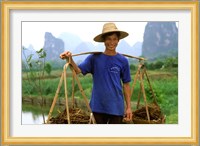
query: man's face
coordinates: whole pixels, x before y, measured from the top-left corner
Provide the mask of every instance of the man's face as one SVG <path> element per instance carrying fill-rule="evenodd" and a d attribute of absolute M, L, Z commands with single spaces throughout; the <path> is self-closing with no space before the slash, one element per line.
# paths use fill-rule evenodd
<path fill-rule="evenodd" d="M 118 44 L 119 40 L 118 36 L 114 33 L 115 34 L 110 35 L 105 37 L 105 41 L 104 42 L 106 49 L 110 50 L 111 51 L 115 50 Z"/>

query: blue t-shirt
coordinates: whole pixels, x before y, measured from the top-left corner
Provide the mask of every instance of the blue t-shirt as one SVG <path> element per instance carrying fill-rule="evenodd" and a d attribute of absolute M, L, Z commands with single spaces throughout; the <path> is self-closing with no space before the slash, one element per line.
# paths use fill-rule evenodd
<path fill-rule="evenodd" d="M 79 67 L 81 70 L 83 75 L 90 73 L 93 75 L 93 86 L 91 98 L 90 103 L 91 108 L 93 112 L 103 113 L 115 115 L 119 115 L 123 116 L 124 114 L 124 99 L 123 94 L 122 83 L 120 82 L 126 83 L 131 81 L 129 64 L 127 59 L 122 55 L 118 53 L 117 54 L 113 56 L 109 56 L 102 53 L 98 54 L 93 54 L 88 56 L 85 60 L 85 61 L 80 64 Z"/>

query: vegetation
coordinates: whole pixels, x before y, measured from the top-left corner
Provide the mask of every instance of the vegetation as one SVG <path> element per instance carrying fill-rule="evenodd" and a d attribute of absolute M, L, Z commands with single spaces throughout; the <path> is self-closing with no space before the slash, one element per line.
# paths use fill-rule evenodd
<path fill-rule="evenodd" d="M 149 63 L 145 63 L 150 81 L 151 85 L 156 96 L 156 99 L 162 111 L 166 116 L 166 123 L 178 123 L 178 70 L 176 62 L 176 58 L 170 58 L 166 60 L 159 60 Z M 32 77 L 32 80 L 38 81 L 38 80 L 42 81 L 42 86 L 40 87 L 42 92 L 42 96 L 47 100 L 52 101 L 56 92 L 61 75 L 62 70 L 52 70 L 50 74 L 46 72 L 42 78 L 36 76 Z M 33 86 L 33 84 L 29 82 L 27 76 L 31 76 L 31 74 L 38 74 L 37 70 L 30 72 L 23 72 L 22 89 L 22 93 L 23 97 L 28 97 L 30 94 L 34 98 L 40 96 L 38 91 L 37 86 Z M 80 74 L 78 76 L 85 93 L 89 100 L 91 94 L 92 86 L 92 79 L 91 74 L 84 76 Z M 131 98 L 133 105 L 133 110 L 137 109 L 136 108 L 136 103 L 138 100 L 138 96 L 140 89 L 139 81 L 137 82 L 134 88 L 134 92 Z M 147 102 L 149 103 L 153 102 L 152 93 L 146 78 L 144 78 L 144 83 L 145 91 L 147 98 Z M 71 90 L 72 92 L 72 78 L 71 73 L 68 69 L 67 74 L 68 96 L 71 97 L 72 95 Z M 133 84 L 133 80 L 135 76 L 137 69 L 137 64 L 130 64 L 132 79 L 131 85 Z M 83 98 L 77 84 L 75 84 L 75 95 L 76 99 L 81 99 Z M 63 84 L 60 91 L 59 95 L 59 99 L 65 99 L 64 92 L 64 84 Z M 141 93 L 141 100 L 140 105 L 144 104 L 143 97 Z"/>
<path fill-rule="evenodd" d="M 49 74 L 47 75 L 50 75 L 52 70 L 50 63 L 46 63 L 44 67 L 45 71 Z"/>
<path fill-rule="evenodd" d="M 25 60 L 24 64 L 23 62 L 24 67 L 23 70 L 25 70 L 26 76 L 26 80 L 28 84 L 26 84 L 32 87 L 30 88 L 34 89 L 34 92 L 37 92 L 39 97 L 41 98 L 41 100 L 40 104 L 43 117 L 43 122 L 45 123 L 44 111 L 43 106 L 44 108 L 44 97 L 42 88 L 44 75 L 45 70 L 49 75 L 51 71 L 51 66 L 50 64 L 45 62 L 46 57 L 46 53 L 44 49 L 42 48 L 38 51 L 36 51 L 36 53 L 38 57 L 38 59 L 34 61 L 32 60 L 33 54 L 31 54 L 28 56 L 25 55 L 25 50 L 27 49 L 23 47 L 22 49 Z M 28 89 L 29 96 L 32 96 L 32 90 L 31 91 L 28 87 L 27 89 Z M 39 71 L 36 72 L 35 69 L 36 66 Z"/>

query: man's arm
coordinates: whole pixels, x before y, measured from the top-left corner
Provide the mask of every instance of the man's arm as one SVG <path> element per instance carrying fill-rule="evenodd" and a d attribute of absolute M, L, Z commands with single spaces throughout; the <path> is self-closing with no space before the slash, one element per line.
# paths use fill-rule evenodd
<path fill-rule="evenodd" d="M 61 59 L 68 59 L 69 62 L 72 66 L 76 73 L 77 74 L 81 73 L 81 70 L 76 64 L 73 60 L 72 57 L 72 53 L 68 51 L 61 53 L 60 56 Z"/>
<path fill-rule="evenodd" d="M 126 103 L 126 119 L 131 121 L 132 120 L 132 116 L 131 103 L 131 96 L 130 98 L 131 94 L 130 96 L 131 93 L 129 81 L 128 83 L 124 83 L 123 85 L 123 89 Z"/>

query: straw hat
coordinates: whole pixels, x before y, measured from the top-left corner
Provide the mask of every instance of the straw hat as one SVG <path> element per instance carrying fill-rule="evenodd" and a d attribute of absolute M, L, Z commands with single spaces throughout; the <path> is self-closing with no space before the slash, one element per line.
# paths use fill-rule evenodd
<path fill-rule="evenodd" d="M 105 25 L 104 23 L 103 29 L 101 34 L 97 35 L 94 39 L 94 41 L 99 42 L 104 42 L 104 39 L 102 37 L 104 34 L 112 32 L 119 32 L 120 34 L 119 40 L 120 39 L 122 39 L 128 36 L 128 33 L 127 32 L 118 30 L 118 29 L 114 23 L 106 23 Z"/>

